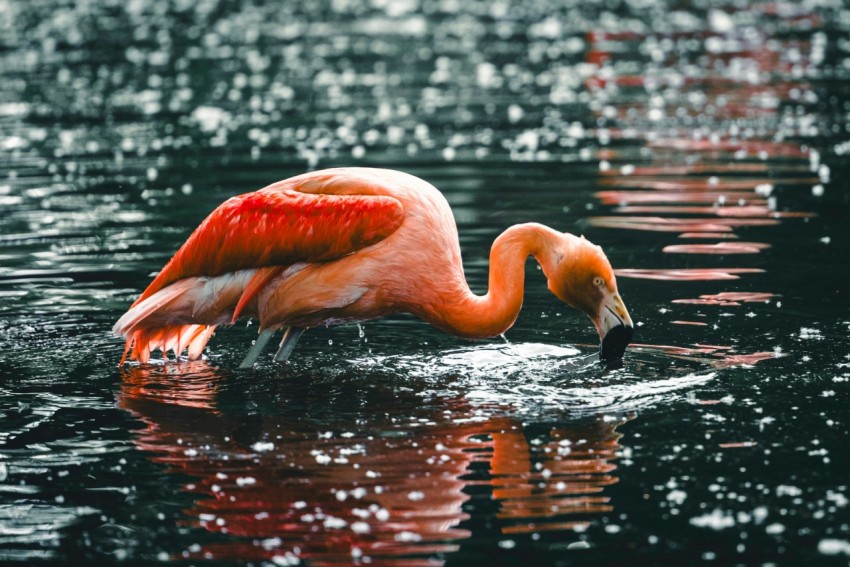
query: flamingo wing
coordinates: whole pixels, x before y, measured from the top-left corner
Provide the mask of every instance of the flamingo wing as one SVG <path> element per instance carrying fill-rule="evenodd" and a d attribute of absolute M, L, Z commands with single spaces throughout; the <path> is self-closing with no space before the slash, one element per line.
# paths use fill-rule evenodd
<path fill-rule="evenodd" d="M 128 355 L 145 363 L 154 349 L 172 350 L 178 355 L 186 348 L 190 359 L 197 359 L 216 328 L 215 314 L 228 312 L 232 322 L 264 286 L 293 264 L 332 261 L 382 241 L 395 232 L 402 224 L 405 214 L 401 201 L 387 194 L 385 180 L 378 175 L 354 174 L 341 169 L 303 175 L 276 183 L 258 191 L 233 197 L 214 210 L 196 229 L 131 307 L 113 327 L 113 332 L 127 341 L 122 363 Z M 199 311 L 207 314 L 196 318 Z"/>
<path fill-rule="evenodd" d="M 265 189 L 233 197 L 214 210 L 197 228 L 136 301 L 134 306 L 176 281 L 194 276 L 216 276 L 239 270 L 286 266 L 300 262 L 324 262 L 340 258 L 381 241 L 397 230 L 404 218 L 404 208 L 398 200 L 390 196 L 374 194 L 341 194 L 305 193 L 286 186 L 273 185 Z"/>

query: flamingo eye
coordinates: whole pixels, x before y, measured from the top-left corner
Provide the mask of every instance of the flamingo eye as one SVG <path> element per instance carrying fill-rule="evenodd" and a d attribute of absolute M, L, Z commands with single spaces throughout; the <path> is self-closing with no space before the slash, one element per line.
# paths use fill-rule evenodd
<path fill-rule="evenodd" d="M 602 277 L 596 276 L 593 280 L 593 284 L 598 287 L 603 287 L 604 285 L 604 281 Z"/>

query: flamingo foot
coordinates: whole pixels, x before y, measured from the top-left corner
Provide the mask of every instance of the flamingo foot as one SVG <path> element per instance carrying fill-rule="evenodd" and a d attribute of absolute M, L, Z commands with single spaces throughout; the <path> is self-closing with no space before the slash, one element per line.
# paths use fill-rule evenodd
<path fill-rule="evenodd" d="M 292 326 L 287 328 L 281 341 L 280 346 L 274 357 L 275 362 L 285 362 L 289 357 L 293 351 L 299 339 L 306 329 L 299 327 Z"/>
<path fill-rule="evenodd" d="M 240 369 L 245 369 L 252 368 L 253 366 L 273 335 L 274 330 L 270 329 L 264 329 L 259 335 L 253 346 L 239 366 Z"/>

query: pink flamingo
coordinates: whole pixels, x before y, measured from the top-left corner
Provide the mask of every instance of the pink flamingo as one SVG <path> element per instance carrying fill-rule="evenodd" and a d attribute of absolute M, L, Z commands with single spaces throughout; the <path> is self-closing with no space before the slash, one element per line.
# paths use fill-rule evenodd
<path fill-rule="evenodd" d="M 481 297 L 471 292 L 464 276 L 456 227 L 449 204 L 438 190 L 420 178 L 387 169 L 339 168 L 313 172 L 283 180 L 258 191 L 233 197 L 211 212 L 114 327 L 113 332 L 127 341 L 122 362 L 129 356 L 145 363 L 156 348 L 179 356 L 186 349 L 190 359 L 198 359 L 217 325 L 235 322 L 241 316 L 259 317 L 260 336 L 240 367 L 251 367 L 277 328 L 287 329 L 274 360 L 285 362 L 305 329 L 368 320 L 400 312 L 409 312 L 444 331 L 463 337 L 482 338 L 500 335 L 512 326 L 522 305 L 525 261 L 530 254 L 540 263 L 550 291 L 563 302 L 588 314 L 602 339 L 602 359 L 620 359 L 632 336 L 633 324 L 618 291 L 614 273 L 602 249 L 584 239 L 534 223 L 511 226 L 496 239 L 490 253 L 489 291 Z"/>

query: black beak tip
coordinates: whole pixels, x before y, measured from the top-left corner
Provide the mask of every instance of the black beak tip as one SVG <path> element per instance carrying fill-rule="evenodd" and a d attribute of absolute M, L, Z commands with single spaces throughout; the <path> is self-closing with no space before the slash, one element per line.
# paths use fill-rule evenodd
<path fill-rule="evenodd" d="M 611 362 L 621 359 L 627 347 L 632 341 L 634 332 L 633 327 L 628 327 L 624 325 L 618 325 L 610 330 L 603 339 L 600 352 L 600 359 L 604 362 Z"/>

